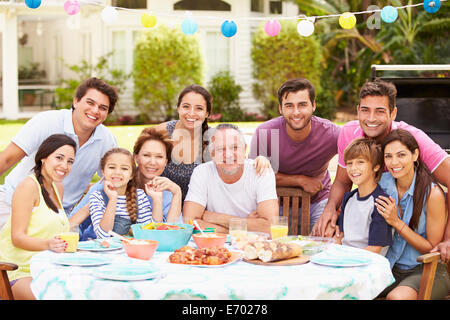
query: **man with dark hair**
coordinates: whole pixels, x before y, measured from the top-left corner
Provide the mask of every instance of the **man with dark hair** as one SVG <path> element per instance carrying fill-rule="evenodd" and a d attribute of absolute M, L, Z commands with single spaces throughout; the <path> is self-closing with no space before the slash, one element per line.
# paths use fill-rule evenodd
<path fill-rule="evenodd" d="M 278 214 L 278 203 L 276 191 L 274 174 L 272 170 L 264 175 L 259 177 L 253 164 L 254 160 L 245 159 L 246 147 L 245 140 L 237 127 L 230 124 L 221 124 L 210 131 L 213 131 L 209 145 L 212 161 L 201 164 L 194 169 L 189 185 L 189 189 L 184 202 L 183 213 L 183 219 L 186 223 L 190 220 L 196 220 L 202 228 L 209 227 L 215 227 L 217 232 L 228 233 L 230 219 L 239 217 L 247 219 L 248 230 L 270 233 L 270 219 Z"/>
<path fill-rule="evenodd" d="M 52 110 L 39 113 L 29 120 L 0 154 L 0 176 L 14 165 L 20 163 L 6 176 L 4 185 L 0 185 L 0 229 L 6 221 L 11 211 L 11 199 L 15 188 L 31 171 L 34 165 L 35 153 L 43 141 L 49 136 L 56 133 L 65 134 L 74 139 L 77 144 L 76 158 L 70 174 L 62 181 L 65 187 L 63 203 L 64 209 L 67 215 L 80 198 L 96 172 L 100 173 L 99 162 L 104 153 L 113 147 L 117 146 L 116 140 L 112 133 L 102 124 L 106 118 L 113 110 L 118 98 L 116 89 L 101 79 L 89 78 L 78 86 L 73 102 L 72 110 Z"/>
<path fill-rule="evenodd" d="M 380 144 L 390 131 L 397 129 L 404 129 L 410 132 L 415 138 L 419 145 L 421 159 L 439 182 L 448 188 L 450 184 L 450 157 L 445 151 L 421 130 L 402 121 L 396 122 L 397 109 L 395 105 L 396 89 L 394 84 L 378 79 L 364 83 L 360 91 L 359 102 L 357 108 L 358 120 L 348 122 L 342 129 L 338 141 L 338 150 L 339 158 L 336 176 L 330 191 L 328 202 L 320 218 L 314 227 L 313 235 L 330 236 L 334 234 L 337 219 L 339 214 L 338 209 L 341 205 L 344 193 L 350 191 L 352 184 L 346 172 L 343 156 L 344 150 L 355 138 L 366 137 L 374 139 Z M 440 245 L 441 252 L 446 251 L 446 259 L 450 259 L 450 223 L 447 223 L 445 239 L 448 245 Z M 450 197 L 446 198 L 450 207 Z"/>
<path fill-rule="evenodd" d="M 328 169 L 329 161 L 337 154 L 337 139 L 340 131 L 340 127 L 325 119 L 312 115 L 316 108 L 314 86 L 306 79 L 299 78 L 287 81 L 278 89 L 279 111 L 281 116 L 270 120 L 258 126 L 252 138 L 249 158 L 254 158 L 259 155 L 269 157 L 273 168 L 276 173 L 276 186 L 300 187 L 312 194 L 310 214 L 311 226 L 317 221 L 325 206 L 331 184 Z M 298 234 L 301 226 L 298 226 Z"/>

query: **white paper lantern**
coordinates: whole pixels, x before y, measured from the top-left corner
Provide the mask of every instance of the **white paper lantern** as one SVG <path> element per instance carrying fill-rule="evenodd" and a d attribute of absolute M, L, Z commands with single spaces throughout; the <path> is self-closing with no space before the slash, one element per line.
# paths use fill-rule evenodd
<path fill-rule="evenodd" d="M 118 15 L 117 11 L 114 7 L 108 6 L 102 10 L 101 15 L 102 18 L 105 23 L 110 24 L 114 23 L 117 19 Z"/>
<path fill-rule="evenodd" d="M 301 20 L 297 25 L 297 30 L 300 35 L 306 37 L 311 36 L 314 31 L 314 24 L 311 20 L 307 19 L 303 19 L 305 20 Z"/>

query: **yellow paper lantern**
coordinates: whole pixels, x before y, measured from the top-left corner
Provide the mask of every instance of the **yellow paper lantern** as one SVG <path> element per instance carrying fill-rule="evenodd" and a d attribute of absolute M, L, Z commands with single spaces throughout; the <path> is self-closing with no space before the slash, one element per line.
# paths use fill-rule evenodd
<path fill-rule="evenodd" d="M 151 15 L 151 16 L 145 13 L 141 15 L 141 24 L 146 28 L 151 28 L 155 26 L 157 21 L 156 22 L 156 17 L 153 15 Z"/>
<path fill-rule="evenodd" d="M 354 14 L 349 12 L 344 12 L 339 18 L 339 23 L 342 28 L 346 29 L 350 29 L 354 27 L 356 23 L 356 18 Z"/>

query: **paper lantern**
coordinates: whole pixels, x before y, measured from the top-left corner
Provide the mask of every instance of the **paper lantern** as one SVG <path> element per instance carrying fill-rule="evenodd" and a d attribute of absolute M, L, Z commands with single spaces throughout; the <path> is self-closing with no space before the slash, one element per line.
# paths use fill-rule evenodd
<path fill-rule="evenodd" d="M 314 31 L 314 25 L 312 21 L 308 20 L 301 20 L 297 25 L 297 30 L 300 35 L 306 37 L 310 36 Z"/>
<path fill-rule="evenodd" d="M 198 24 L 195 20 L 191 18 L 188 18 L 183 21 L 182 20 L 181 27 L 182 31 L 187 35 L 194 35 L 198 28 Z"/>
<path fill-rule="evenodd" d="M 268 21 L 267 21 L 264 27 L 264 29 L 267 35 L 271 36 L 275 36 L 278 35 L 281 30 L 281 25 L 276 19 L 272 19 Z"/>
<path fill-rule="evenodd" d="M 440 0 L 425 0 L 423 4 L 424 8 L 424 10 L 428 12 L 429 13 L 433 13 L 437 12 L 440 8 L 441 5 Z"/>
<path fill-rule="evenodd" d="M 391 6 L 385 6 L 381 11 L 381 17 L 384 22 L 388 23 L 392 23 L 397 19 L 398 15 L 397 9 Z"/>
<path fill-rule="evenodd" d="M 41 0 L 25 0 L 26 5 L 30 8 L 33 9 L 34 9 L 38 8 L 41 4 Z"/>
<path fill-rule="evenodd" d="M 141 19 L 140 20 L 142 25 L 146 28 L 151 28 L 155 26 L 157 21 L 155 16 L 153 15 L 151 15 L 151 16 L 145 13 L 141 15 Z"/>
<path fill-rule="evenodd" d="M 76 0 L 67 0 L 64 4 L 64 10 L 65 10 L 67 14 L 72 15 L 79 13 L 80 9 L 80 3 Z"/>
<path fill-rule="evenodd" d="M 356 23 L 356 18 L 354 14 L 349 12 L 344 12 L 339 18 L 339 23 L 342 28 L 346 29 L 350 29 L 354 27 Z"/>
<path fill-rule="evenodd" d="M 105 23 L 110 24 L 114 23 L 118 16 L 117 10 L 113 7 L 109 6 L 107 6 L 102 10 L 101 15 L 102 18 Z"/>
<path fill-rule="evenodd" d="M 235 35 L 237 31 L 237 27 L 234 21 L 228 21 L 228 20 L 222 23 L 221 30 L 222 34 L 226 37 L 231 37 Z"/>

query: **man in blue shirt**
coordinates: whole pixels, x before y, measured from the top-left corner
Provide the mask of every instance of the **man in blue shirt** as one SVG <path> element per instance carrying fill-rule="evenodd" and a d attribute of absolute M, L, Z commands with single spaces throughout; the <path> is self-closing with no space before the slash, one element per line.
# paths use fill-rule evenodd
<path fill-rule="evenodd" d="M 27 122 L 0 155 L 0 176 L 13 166 L 18 165 L 6 176 L 4 185 L 0 185 L 0 229 L 11 213 L 11 199 L 15 188 L 31 171 L 35 164 L 34 160 L 35 154 L 40 145 L 48 136 L 58 133 L 66 134 L 75 140 L 77 144 L 76 158 L 70 174 L 63 181 L 65 190 L 63 202 L 64 209 L 68 215 L 80 198 L 96 172 L 100 173 L 99 166 L 101 158 L 105 152 L 117 145 L 116 139 L 108 129 L 102 125 L 108 114 L 113 111 L 118 98 L 116 89 L 101 79 L 89 78 L 79 85 L 76 91 L 73 101 L 72 110 L 54 110 L 42 112 L 36 115 Z"/>

